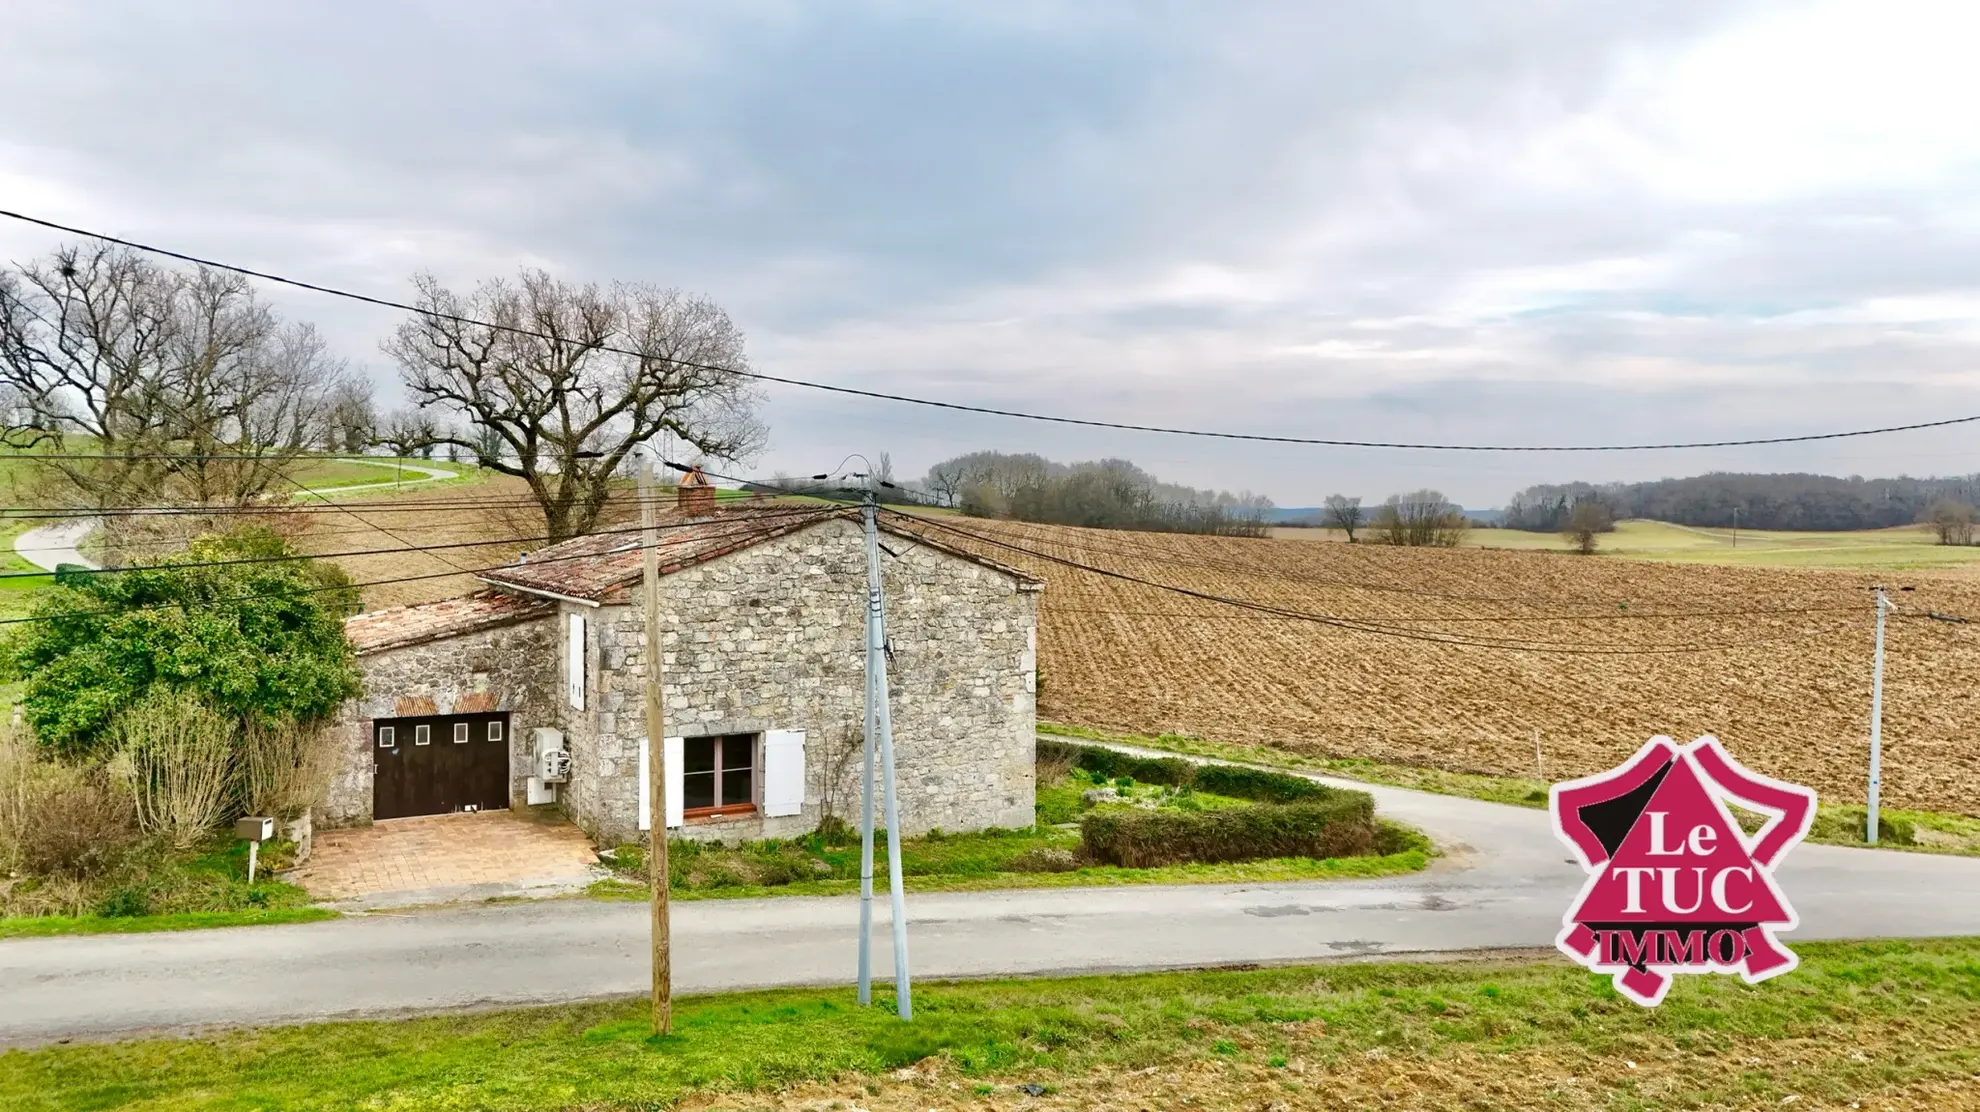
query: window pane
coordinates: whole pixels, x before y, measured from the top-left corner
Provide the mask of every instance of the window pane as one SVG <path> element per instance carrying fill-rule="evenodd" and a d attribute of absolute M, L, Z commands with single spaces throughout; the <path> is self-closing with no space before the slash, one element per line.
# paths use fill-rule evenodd
<path fill-rule="evenodd" d="M 487 739 L 491 741 L 498 741 L 502 740 L 503 734 L 503 724 L 498 721 L 490 721 L 487 726 Z"/>
<path fill-rule="evenodd" d="M 751 771 L 747 768 L 731 770 L 724 770 L 721 775 L 721 805 L 745 804 L 753 802 L 751 787 Z"/>
<path fill-rule="evenodd" d="M 711 771 L 706 772 L 688 773 L 683 776 L 683 809 L 690 810 L 716 806 L 715 791 L 715 774 Z"/>
<path fill-rule="evenodd" d="M 721 754 L 721 766 L 724 771 L 735 769 L 748 769 L 753 767 L 753 756 L 755 745 L 755 735 L 733 735 L 724 737 Z"/>
<path fill-rule="evenodd" d="M 464 722 L 454 724 L 453 739 L 455 743 L 467 743 L 469 740 L 469 724 Z"/>
<path fill-rule="evenodd" d="M 689 773 L 713 772 L 715 768 L 715 748 L 718 739 L 710 737 L 687 738 L 684 743 L 684 770 Z"/>
<path fill-rule="evenodd" d="M 422 746 L 430 744 L 430 726 L 426 725 L 419 725 L 415 727 L 415 744 Z"/>
<path fill-rule="evenodd" d="M 395 748 L 395 727 L 386 726 L 377 728 L 378 744 L 380 748 Z"/>

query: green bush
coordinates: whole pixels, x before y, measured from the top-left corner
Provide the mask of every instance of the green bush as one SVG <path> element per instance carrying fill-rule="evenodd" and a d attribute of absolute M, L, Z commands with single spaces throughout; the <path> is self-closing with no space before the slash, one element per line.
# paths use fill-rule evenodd
<path fill-rule="evenodd" d="M 1300 776 L 1237 766 L 1198 763 L 1180 758 L 1146 758 L 1103 748 L 1041 738 L 1036 744 L 1039 764 L 1065 764 L 1093 775 L 1096 779 L 1128 787 L 1138 783 L 1184 787 L 1214 794 L 1274 803 L 1329 799 L 1340 791 Z"/>
<path fill-rule="evenodd" d="M 1287 857 L 1328 858 L 1370 854 L 1379 845 L 1372 798 L 1362 792 L 1338 791 L 1323 799 L 1202 811 L 1113 809 L 1090 812 L 1081 819 L 1082 854 L 1101 863 L 1137 869 L 1183 863 L 1222 863 Z"/>
<path fill-rule="evenodd" d="M 137 884 L 119 886 L 108 894 L 99 905 L 96 913 L 105 918 L 128 917 L 140 917 L 152 914 L 152 895 L 147 887 Z"/>
<path fill-rule="evenodd" d="M 1329 798 L 1341 793 L 1335 789 L 1306 778 L 1250 768 L 1224 765 L 1205 765 L 1198 768 L 1194 788 L 1199 791 L 1266 802 L 1282 803 Z"/>
<path fill-rule="evenodd" d="M 0 678 L 25 682 L 20 705 L 38 743 L 66 758 L 95 758 L 108 754 L 115 714 L 154 689 L 184 691 L 240 722 L 272 726 L 323 721 L 360 690 L 359 675 L 341 622 L 358 597 L 347 576 L 333 565 L 311 561 L 266 528 L 253 527 L 196 539 L 186 550 L 150 565 L 70 577 L 68 583 L 38 592 L 33 621 L 19 626 L 0 646 Z"/>

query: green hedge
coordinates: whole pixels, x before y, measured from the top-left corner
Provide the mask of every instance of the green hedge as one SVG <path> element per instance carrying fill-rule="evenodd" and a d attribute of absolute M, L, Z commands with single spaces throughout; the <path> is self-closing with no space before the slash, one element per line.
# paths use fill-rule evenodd
<path fill-rule="evenodd" d="M 1062 761 L 1107 778 L 1128 777 L 1139 783 L 1184 786 L 1215 794 L 1274 803 L 1330 799 L 1345 793 L 1303 777 L 1257 769 L 1225 765 L 1202 764 L 1179 758 L 1151 758 L 1122 753 L 1105 747 L 1081 745 L 1039 738 L 1036 746 L 1039 760 Z"/>
<path fill-rule="evenodd" d="M 1190 862 L 1219 863 L 1288 857 L 1327 858 L 1362 855 L 1374 852 L 1379 842 L 1372 797 L 1362 792 L 1335 791 L 1330 798 L 1206 811 L 1108 809 L 1090 812 L 1081 818 L 1082 851 L 1086 857 L 1103 864 L 1140 868 Z"/>

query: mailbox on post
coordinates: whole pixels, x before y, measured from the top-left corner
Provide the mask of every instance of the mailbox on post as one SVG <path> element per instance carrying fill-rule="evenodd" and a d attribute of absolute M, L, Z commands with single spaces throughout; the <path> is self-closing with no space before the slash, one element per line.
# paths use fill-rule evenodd
<path fill-rule="evenodd" d="M 244 817 L 237 820 L 236 827 L 237 836 L 249 842 L 248 883 L 253 883 L 256 870 L 259 844 L 272 838 L 274 834 L 274 821 L 272 817 Z"/>

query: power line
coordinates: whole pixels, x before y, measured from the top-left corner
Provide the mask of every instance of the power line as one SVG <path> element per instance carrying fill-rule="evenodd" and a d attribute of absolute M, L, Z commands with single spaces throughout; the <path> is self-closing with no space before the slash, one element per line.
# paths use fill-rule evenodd
<path fill-rule="evenodd" d="M 132 566 L 73 570 L 63 574 L 83 576 L 112 576 L 128 572 L 218 567 L 275 563 L 291 563 L 384 555 L 397 555 L 469 548 L 494 547 L 560 539 L 545 535 L 419 545 L 401 540 L 402 547 L 366 549 L 323 553 L 297 553 L 288 555 L 244 557 L 221 560 L 167 562 Z M 819 511 L 789 510 L 752 515 L 751 522 L 805 516 Z M 41 578 L 56 574 L 48 571 L 0 571 L 0 581 L 17 578 Z M 584 536 L 611 536 L 641 532 L 640 527 L 629 527 L 596 530 Z M 661 523 L 659 529 L 684 528 L 703 523 L 697 522 Z M 476 574 L 485 569 L 471 570 L 453 565 L 459 573 Z"/>
<path fill-rule="evenodd" d="M 667 359 L 678 366 L 849 396 L 984 415 L 1084 427 L 1223 440 L 1357 448 L 1466 452 L 1598 452 L 1655 451 L 1774 445 L 1874 436 L 1980 422 L 1980 414 L 1907 424 L 1834 432 L 1712 441 L 1593 445 L 1490 445 L 1295 437 L 1146 425 L 1025 412 L 860 389 L 675 358 Z M 557 337 L 530 329 L 485 321 L 225 263 L 0 208 L 0 216 L 176 260 L 327 295 L 450 322 L 557 342 Z M 657 358 L 650 353 L 602 344 L 600 350 L 646 359 Z"/>
<path fill-rule="evenodd" d="M 177 600 L 131 606 L 110 607 L 80 611 L 67 611 L 57 614 L 0 619 L 0 626 L 98 616 L 105 616 L 159 609 L 201 609 L 211 606 L 274 597 L 266 592 L 250 592 L 239 595 L 193 601 Z M 514 564 L 498 564 L 472 569 L 401 576 L 282 592 L 283 596 L 314 594 L 455 577 L 461 574 L 478 575 L 513 568 Z M 532 567 L 570 560 L 597 558 L 599 553 L 585 552 L 564 556 L 546 557 L 525 566 Z M 710 533 L 712 539 L 721 540 L 748 535 L 755 531 L 753 522 L 736 529 Z M 815 512 L 820 521 L 840 511 L 838 507 Z M 633 542 L 621 551 L 643 551 L 643 543 Z"/>
<path fill-rule="evenodd" d="M 1784 639 L 1778 638 L 1742 643 L 1723 643 L 1677 647 L 1652 646 L 1623 649 L 1592 649 L 1583 647 L 1525 642 L 1510 638 L 1468 637 L 1395 629 L 1328 615 L 1313 614 L 1253 601 L 1234 598 L 1160 582 L 1051 555 L 950 526 L 938 521 L 889 511 L 894 516 L 1070 568 L 1205 601 L 1296 620 L 1305 621 L 1372 635 L 1462 647 L 1570 655 L 1675 655 L 1722 651 Z"/>

